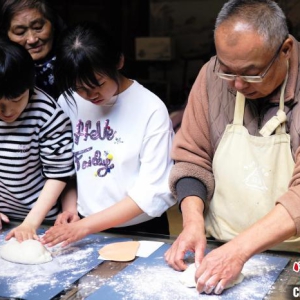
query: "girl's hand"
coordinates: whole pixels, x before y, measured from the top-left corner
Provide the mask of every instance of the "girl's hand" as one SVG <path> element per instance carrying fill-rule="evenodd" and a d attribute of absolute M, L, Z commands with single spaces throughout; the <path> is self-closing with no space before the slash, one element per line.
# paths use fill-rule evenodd
<path fill-rule="evenodd" d="M 78 214 L 72 213 L 68 211 L 64 211 L 58 215 L 54 225 L 56 226 L 59 225 L 70 223 L 72 223 L 80 220 L 80 216 L 79 218 Z"/>
<path fill-rule="evenodd" d="M 0 214 L 0 230 L 1 230 L 3 226 L 2 227 L 2 222 L 9 223 L 10 222 L 9 219 L 5 214 L 1 213 Z"/>
<path fill-rule="evenodd" d="M 35 228 L 27 224 L 22 223 L 22 224 L 17 227 L 13 229 L 6 235 L 5 240 L 9 240 L 10 238 L 15 237 L 18 242 L 21 242 L 30 239 L 34 239 L 39 240 L 39 237 L 37 236 Z"/>
<path fill-rule="evenodd" d="M 70 223 L 59 225 L 57 225 L 52 227 L 48 230 L 46 231 L 45 235 L 41 238 L 41 242 L 46 245 L 50 247 L 57 245 L 57 244 L 62 242 L 62 247 L 66 246 L 83 238 L 90 233 L 88 231 L 81 223 L 80 221 L 77 222 Z"/>

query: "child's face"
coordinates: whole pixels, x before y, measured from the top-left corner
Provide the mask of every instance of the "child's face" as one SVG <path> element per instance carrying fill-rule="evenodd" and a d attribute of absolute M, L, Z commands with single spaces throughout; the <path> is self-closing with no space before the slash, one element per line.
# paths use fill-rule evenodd
<path fill-rule="evenodd" d="M 18 97 L 13 99 L 9 99 L 3 98 L 0 99 L 0 119 L 5 122 L 7 123 L 11 123 L 13 122 L 19 117 L 26 107 L 28 103 L 29 97 L 29 90 L 26 90 L 25 92 Z"/>
<path fill-rule="evenodd" d="M 118 93 L 119 86 L 118 85 L 113 79 L 104 75 L 96 74 L 95 75 L 95 76 L 99 84 L 99 86 L 90 87 L 84 84 L 82 84 L 78 83 L 75 89 L 76 92 L 83 98 L 91 102 L 96 105 L 103 105 L 107 104 L 112 97 Z"/>

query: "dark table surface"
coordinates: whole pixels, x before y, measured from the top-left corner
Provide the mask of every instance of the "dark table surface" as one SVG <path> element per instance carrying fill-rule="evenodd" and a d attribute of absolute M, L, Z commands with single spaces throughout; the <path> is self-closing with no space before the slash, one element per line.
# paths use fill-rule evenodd
<path fill-rule="evenodd" d="M 78 281 L 73 284 L 70 288 L 54 298 L 52 299 L 83 299 L 92 293 L 106 283 L 106 280 L 108 280 L 121 271 L 133 262 L 124 262 L 104 261 L 95 268 L 85 275 Z M 267 300 L 283 300 L 298 299 L 293 296 L 293 286 L 299 286 L 299 300 L 300 298 L 300 272 L 298 273 L 293 270 L 294 262 L 300 262 L 300 253 L 291 253 L 283 252 L 267 251 L 266 254 L 288 258 L 290 260 L 264 299 Z M 133 240 L 139 240 L 158 241 L 171 244 L 176 238 L 176 236 L 153 235 L 140 233 L 140 235 L 123 235 L 107 233 L 98 233 L 101 235 L 116 237 L 122 237 L 129 238 Z M 207 248 L 212 249 L 217 247 L 221 244 L 212 240 L 208 240 Z M 85 285 L 80 284 L 80 282 L 89 281 L 89 278 L 98 279 L 97 284 Z M 13 222 L 4 228 L 6 230 L 19 224 Z M 47 229 L 48 225 L 41 226 L 42 229 Z"/>

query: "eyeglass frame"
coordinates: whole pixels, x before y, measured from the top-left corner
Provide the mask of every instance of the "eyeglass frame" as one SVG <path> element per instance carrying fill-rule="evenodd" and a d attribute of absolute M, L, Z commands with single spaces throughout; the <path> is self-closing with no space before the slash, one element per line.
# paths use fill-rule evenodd
<path fill-rule="evenodd" d="M 216 72 L 215 70 L 218 58 L 216 55 L 213 71 L 219 78 L 220 78 L 224 80 L 231 81 L 237 80 L 235 79 L 238 77 L 239 77 L 244 81 L 250 83 L 261 83 L 265 77 L 275 61 L 280 52 L 281 49 L 286 39 L 280 44 L 280 46 L 275 53 L 275 54 L 268 65 L 263 73 L 264 74 L 252 76 L 250 74 L 249 76 L 245 75 L 237 75 L 224 73 L 220 72 Z"/>

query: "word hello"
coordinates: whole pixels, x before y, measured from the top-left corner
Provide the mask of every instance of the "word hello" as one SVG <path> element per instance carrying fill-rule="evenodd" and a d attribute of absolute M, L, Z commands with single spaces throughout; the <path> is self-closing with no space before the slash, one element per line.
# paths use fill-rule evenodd
<path fill-rule="evenodd" d="M 98 140 L 96 139 L 105 140 L 103 139 L 111 140 L 113 139 L 116 132 L 109 126 L 109 120 L 105 120 L 103 128 L 101 126 L 101 122 L 97 120 L 96 124 L 95 129 L 92 129 L 92 122 L 89 120 L 84 123 L 82 120 L 79 120 L 76 126 L 76 132 L 74 132 L 74 143 L 78 145 L 81 137 L 83 137 L 83 141 L 87 141 L 89 137 L 92 140 Z"/>

